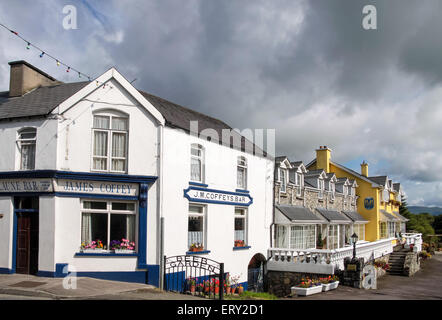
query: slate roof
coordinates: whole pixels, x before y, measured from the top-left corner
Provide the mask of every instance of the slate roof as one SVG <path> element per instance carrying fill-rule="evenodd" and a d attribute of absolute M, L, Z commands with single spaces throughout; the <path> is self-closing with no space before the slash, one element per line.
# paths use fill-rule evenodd
<path fill-rule="evenodd" d="M 86 81 L 84 82 L 62 83 L 49 86 L 39 87 L 19 97 L 9 97 L 9 92 L 0 92 L 0 120 L 5 120 L 26 117 L 46 116 L 61 103 L 86 86 L 91 82 Z M 190 133 L 190 121 L 198 121 L 198 133 L 205 129 L 215 129 L 221 141 L 222 137 L 222 129 L 232 130 L 231 127 L 222 121 L 169 101 L 151 94 L 138 90 L 164 117 L 167 126 L 184 130 Z M 246 145 L 246 139 L 234 130 L 231 135 L 241 139 L 241 150 L 244 150 Z M 252 143 L 249 144 L 254 147 L 255 151 L 262 149 Z M 261 155 L 266 155 L 265 151 L 261 151 Z M 230 144 L 235 140 L 231 139 Z"/>
<path fill-rule="evenodd" d="M 328 221 L 332 223 L 335 222 L 344 223 L 348 223 L 352 221 L 345 215 L 337 211 L 324 209 L 320 208 L 316 208 L 317 211 Z"/>
<path fill-rule="evenodd" d="M 344 214 L 354 222 L 366 222 L 368 223 L 369 221 L 363 218 L 358 212 L 354 211 L 342 211 Z"/>
<path fill-rule="evenodd" d="M 397 212 L 394 212 L 394 213 L 397 217 L 397 218 L 403 222 L 406 222 L 410 220 L 406 218 Z"/>
<path fill-rule="evenodd" d="M 275 207 L 285 216 L 291 221 L 294 222 L 322 222 L 323 220 L 321 219 L 305 207 L 300 206 L 282 205 L 276 205 Z"/>
<path fill-rule="evenodd" d="M 9 92 L 4 92 L 0 93 L 0 119 L 10 119 L 24 117 L 43 116 L 47 115 L 62 102 L 77 92 L 88 84 L 90 82 L 84 82 L 64 83 L 43 87 L 39 87 L 19 97 L 9 97 Z"/>
<path fill-rule="evenodd" d="M 384 222 L 391 221 L 395 221 L 393 222 L 400 221 L 400 219 L 387 212 L 384 210 L 380 210 L 381 216 L 380 221 Z"/>
<path fill-rule="evenodd" d="M 383 186 L 387 186 L 388 182 L 388 180 L 387 176 L 375 176 L 373 177 L 368 177 L 370 180 L 378 184 Z"/>

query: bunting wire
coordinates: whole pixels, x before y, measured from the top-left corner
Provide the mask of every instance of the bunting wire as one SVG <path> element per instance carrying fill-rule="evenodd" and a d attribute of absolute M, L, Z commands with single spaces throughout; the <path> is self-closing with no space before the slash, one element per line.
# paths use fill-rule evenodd
<path fill-rule="evenodd" d="M 46 56 L 52 59 L 56 62 L 57 66 L 64 65 L 62 66 L 66 67 L 66 72 L 68 72 L 73 71 L 73 72 L 78 74 L 79 78 L 84 77 L 88 79 L 88 81 L 91 81 L 91 76 L 88 75 L 72 67 L 65 63 L 60 59 L 57 58 L 50 54 L 45 50 L 42 49 L 21 36 L 17 31 L 11 29 L 2 23 L 0 21 L 0 26 L 4 28 L 19 38 L 26 43 L 26 49 L 30 49 L 32 47 L 36 49 L 41 52 L 39 56 L 40 56 L 40 58 L 46 57 Z M 107 84 L 95 80 L 97 86 L 103 84 L 103 89 L 106 85 Z"/>

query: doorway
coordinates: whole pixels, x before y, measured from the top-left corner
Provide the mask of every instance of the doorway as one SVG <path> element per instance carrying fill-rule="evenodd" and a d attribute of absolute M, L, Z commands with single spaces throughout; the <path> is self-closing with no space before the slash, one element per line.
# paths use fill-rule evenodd
<path fill-rule="evenodd" d="M 253 256 L 249 263 L 248 268 L 248 291 L 263 292 L 265 291 L 265 285 L 264 281 L 265 273 L 265 268 L 266 260 L 263 255 L 258 253 Z"/>
<path fill-rule="evenodd" d="M 16 273 L 27 274 L 37 274 L 38 270 L 38 259 L 39 237 L 39 201 L 38 197 L 14 197 L 14 210 L 16 217 L 16 258 L 15 269 Z"/>

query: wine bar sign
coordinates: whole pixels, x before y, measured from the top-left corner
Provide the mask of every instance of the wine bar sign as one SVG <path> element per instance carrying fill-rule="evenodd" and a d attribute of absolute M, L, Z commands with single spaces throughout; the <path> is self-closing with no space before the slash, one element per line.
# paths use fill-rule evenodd
<path fill-rule="evenodd" d="M 248 194 L 243 193 L 239 192 L 232 192 L 228 191 L 218 190 L 204 188 L 198 187 L 190 186 L 184 190 L 184 196 L 190 201 L 197 202 L 210 203 L 232 205 L 237 205 L 248 206 L 253 203 L 253 198 Z"/>

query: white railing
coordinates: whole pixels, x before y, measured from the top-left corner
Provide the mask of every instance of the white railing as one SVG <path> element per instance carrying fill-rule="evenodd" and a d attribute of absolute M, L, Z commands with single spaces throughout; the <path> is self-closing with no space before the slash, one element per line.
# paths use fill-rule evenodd
<path fill-rule="evenodd" d="M 269 248 L 268 252 L 268 261 L 267 266 L 268 270 L 301 272 L 316 273 L 333 273 L 335 269 L 344 269 L 344 258 L 353 256 L 353 246 L 346 247 L 332 250 L 318 249 L 307 249 L 309 250 L 299 249 Z M 363 257 L 366 261 L 369 259 L 375 259 L 392 252 L 393 248 L 392 240 L 395 238 L 389 238 L 371 242 L 364 242 L 356 245 L 356 257 L 360 258 Z"/>
<path fill-rule="evenodd" d="M 409 246 L 412 245 L 413 245 L 413 250 L 418 252 L 422 251 L 422 242 L 423 242 L 421 233 L 404 233 L 400 235 L 402 236 L 401 243 L 407 248 L 411 247 Z"/>

